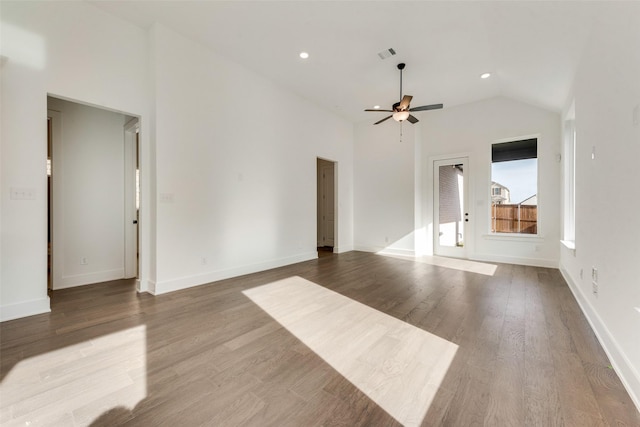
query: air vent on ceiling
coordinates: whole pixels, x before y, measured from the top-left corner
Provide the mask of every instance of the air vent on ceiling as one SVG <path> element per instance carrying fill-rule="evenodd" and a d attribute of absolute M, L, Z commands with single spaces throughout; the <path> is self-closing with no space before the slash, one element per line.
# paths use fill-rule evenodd
<path fill-rule="evenodd" d="M 378 53 L 378 56 L 383 60 L 396 54 L 395 50 L 392 48 L 390 48 Z"/>

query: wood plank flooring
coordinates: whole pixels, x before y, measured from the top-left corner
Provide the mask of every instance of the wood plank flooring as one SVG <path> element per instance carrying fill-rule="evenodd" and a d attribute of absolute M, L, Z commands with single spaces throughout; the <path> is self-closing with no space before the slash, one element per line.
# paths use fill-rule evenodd
<path fill-rule="evenodd" d="M 409 425 L 440 426 L 640 426 L 640 415 L 619 380 L 558 270 L 510 265 L 469 263 L 435 258 L 420 262 L 359 252 L 350 252 L 155 297 L 136 293 L 132 281 L 119 281 L 52 292 L 52 313 L 0 323 L 0 425 L 188 426 L 386 426 Z"/>

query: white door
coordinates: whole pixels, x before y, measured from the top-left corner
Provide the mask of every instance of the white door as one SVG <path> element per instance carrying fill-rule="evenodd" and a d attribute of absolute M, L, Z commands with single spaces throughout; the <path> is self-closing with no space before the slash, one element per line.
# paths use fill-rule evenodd
<path fill-rule="evenodd" d="M 434 251 L 436 255 L 465 258 L 466 254 L 467 240 L 469 234 L 468 187 L 468 158 L 454 158 L 452 159 L 438 160 L 434 161 Z"/>
<path fill-rule="evenodd" d="M 124 214 L 125 220 L 125 278 L 132 278 L 137 277 L 138 273 L 138 190 L 137 167 L 138 161 L 137 156 L 138 152 L 137 147 L 138 142 L 137 133 L 139 128 L 138 119 L 133 119 L 124 125 L 124 133 L 125 163 L 124 167 L 125 173 L 125 210 Z"/>
<path fill-rule="evenodd" d="M 324 232 L 325 242 L 324 246 L 334 247 L 334 241 L 335 212 L 334 199 L 334 164 L 331 163 L 323 168 L 323 185 L 324 189 L 323 193 L 325 197 L 324 200 L 324 205 L 323 214 L 325 218 L 323 222 L 324 224 Z"/>

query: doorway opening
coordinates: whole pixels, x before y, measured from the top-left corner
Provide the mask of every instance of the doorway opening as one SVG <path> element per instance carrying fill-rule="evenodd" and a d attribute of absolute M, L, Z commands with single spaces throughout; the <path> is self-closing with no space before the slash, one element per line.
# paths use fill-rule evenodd
<path fill-rule="evenodd" d="M 47 96 L 47 111 L 48 243 L 48 268 L 47 287 L 49 291 L 128 278 L 137 278 L 139 269 L 139 242 L 138 223 L 140 202 L 139 117 L 59 98 Z"/>
<path fill-rule="evenodd" d="M 319 257 L 333 253 L 335 245 L 335 230 L 336 226 L 335 215 L 336 211 L 335 206 L 335 187 L 336 183 L 335 174 L 335 162 L 319 158 L 317 158 L 317 245 Z"/>
<path fill-rule="evenodd" d="M 124 132 L 125 136 L 124 145 L 124 157 L 125 185 L 124 198 L 125 232 L 124 263 L 125 267 L 124 278 L 135 278 L 139 280 L 139 232 L 140 184 L 139 153 L 139 119 L 135 117 L 129 120 L 124 126 Z"/>

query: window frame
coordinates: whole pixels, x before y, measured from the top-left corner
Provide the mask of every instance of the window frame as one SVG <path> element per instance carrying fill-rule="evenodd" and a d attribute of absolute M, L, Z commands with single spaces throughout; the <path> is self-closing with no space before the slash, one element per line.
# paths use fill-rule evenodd
<path fill-rule="evenodd" d="M 540 152 L 539 145 L 541 141 L 540 134 L 529 134 L 515 137 L 511 137 L 490 141 L 488 145 L 488 155 L 489 159 L 488 166 L 488 191 L 485 193 L 488 194 L 488 204 L 489 208 L 484 211 L 487 216 L 487 233 L 484 237 L 494 240 L 510 240 L 514 241 L 520 239 L 524 241 L 536 240 L 540 240 L 543 234 L 543 215 L 542 202 L 544 198 L 540 196 Z M 529 139 L 536 139 L 537 143 L 536 156 L 537 161 L 536 170 L 536 185 L 537 207 L 537 225 L 535 234 L 519 233 L 511 233 L 493 232 L 491 229 L 491 214 L 492 196 L 491 185 L 493 181 L 492 170 L 493 159 L 492 158 L 492 149 L 494 144 L 508 143 L 520 141 Z"/>

